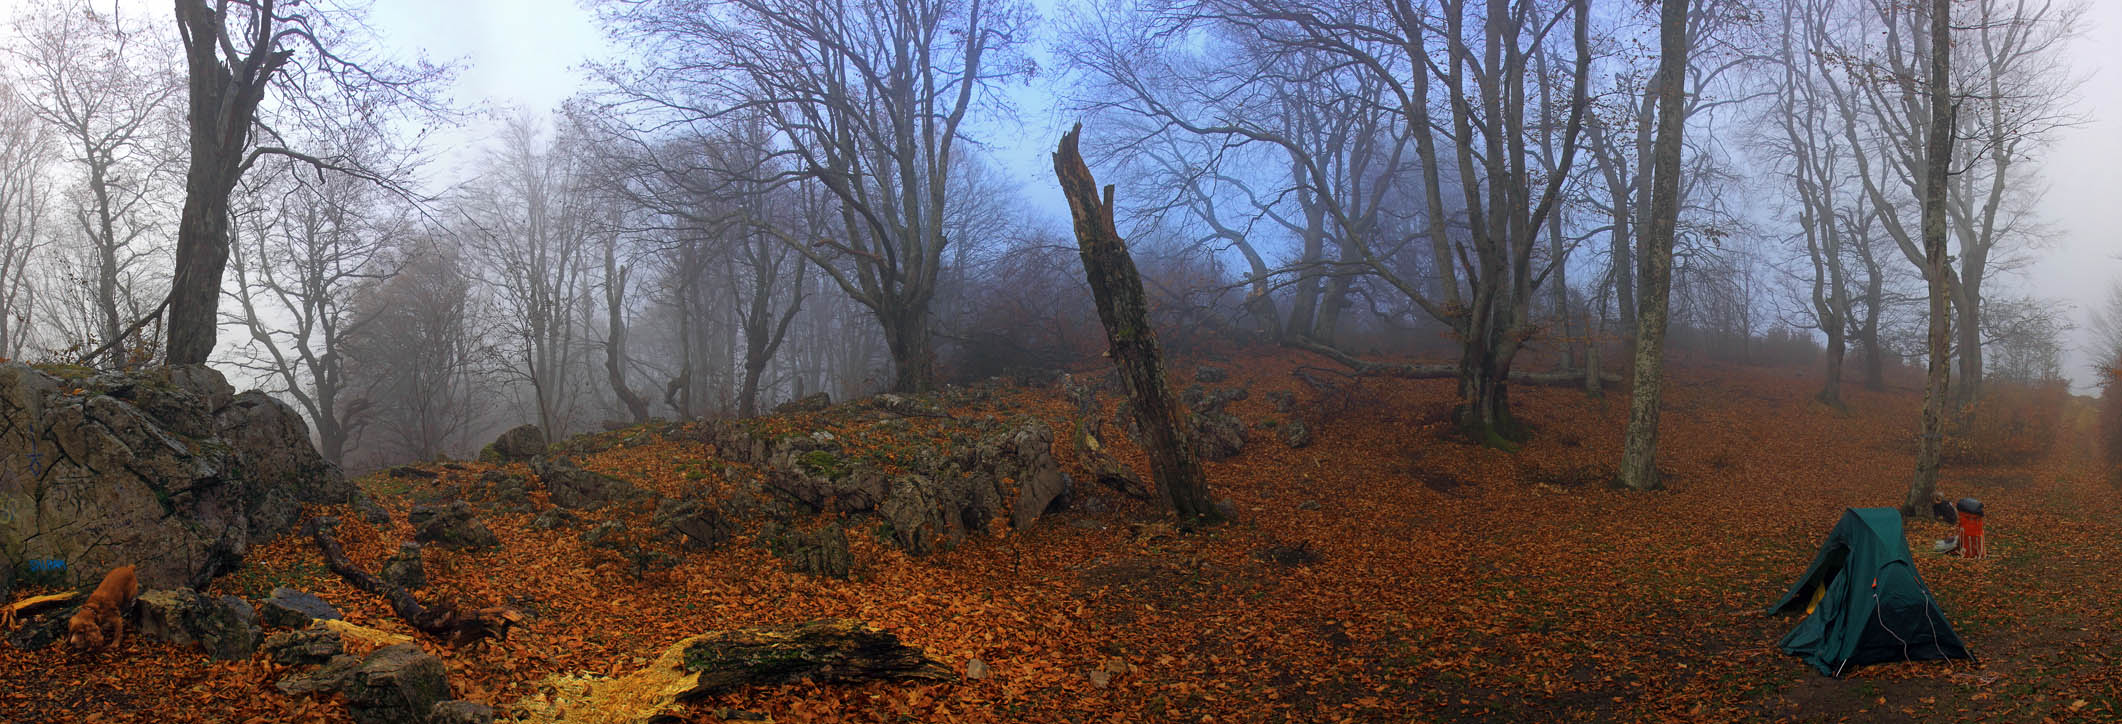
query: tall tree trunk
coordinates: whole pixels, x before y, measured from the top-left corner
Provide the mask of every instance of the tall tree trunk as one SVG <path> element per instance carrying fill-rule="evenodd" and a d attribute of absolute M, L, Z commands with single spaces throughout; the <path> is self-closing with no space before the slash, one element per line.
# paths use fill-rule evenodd
<path fill-rule="evenodd" d="M 902 393 L 915 393 L 928 391 L 935 388 L 935 373 L 931 331 L 928 324 L 928 311 L 925 305 L 908 304 L 899 306 L 892 315 L 881 315 L 887 346 L 892 356 L 895 374 L 892 391 Z"/>
<path fill-rule="evenodd" d="M 217 193 L 188 192 L 180 220 L 175 253 L 176 261 L 169 300 L 166 357 L 169 364 L 204 364 L 216 344 L 218 303 L 221 291 L 221 281 L 229 253 L 228 218 L 228 191 Z M 187 184 L 192 188 L 217 183 L 209 180 Z M 195 161 L 193 177 L 198 177 L 199 164 Z"/>
<path fill-rule="evenodd" d="M 1623 159 L 1610 147 L 1609 130 L 1605 124 L 1595 122 L 1588 125 L 1590 143 L 1596 158 L 1600 159 L 1612 209 L 1609 239 L 1610 266 L 1619 327 L 1629 334 L 1634 333 L 1636 308 L 1631 235 L 1635 213 L 1631 197 L 1632 184 L 1623 181 L 1620 170 Z"/>
<path fill-rule="evenodd" d="M 1956 402 L 1961 405 L 1971 405 L 1980 399 L 1984 365 L 1981 330 L 1981 295 L 1982 269 L 1973 265 L 1963 264 L 1954 305 L 1958 322 L 1954 327 L 1958 338 L 1956 351 L 1960 377 L 1954 390 Z"/>
<path fill-rule="evenodd" d="M 1952 0 L 1932 0 L 1930 7 L 1930 62 L 1929 93 L 1930 114 L 1921 205 L 1926 280 L 1929 288 L 1928 356 L 1925 402 L 1922 411 L 1918 454 L 1914 475 L 1900 511 L 1906 518 L 1925 514 L 1935 490 L 1941 455 L 1943 420 L 1949 377 L 1950 314 L 1947 283 L 1946 216 L 1947 175 L 1950 168 L 1954 123 L 1950 88 L 1950 13 Z"/>
<path fill-rule="evenodd" d="M 91 231 L 95 236 L 98 255 L 97 300 L 102 326 L 102 341 L 111 348 L 104 363 L 107 368 L 116 369 L 123 367 L 129 358 L 127 341 L 119 339 L 124 323 L 118 304 L 119 278 L 118 245 L 106 174 L 108 170 L 107 157 L 90 159 L 90 187 L 94 197 L 95 228 Z"/>
<path fill-rule="evenodd" d="M 171 364 L 204 364 L 215 347 L 222 277 L 230 251 L 229 221 L 230 197 L 244 167 L 257 110 L 272 79 L 292 57 L 292 51 L 276 48 L 283 31 L 264 21 L 248 35 L 231 40 L 224 13 L 240 9 L 198 0 L 177 0 L 175 10 L 186 55 L 189 80 L 189 158 L 185 197 L 177 231 L 173 281 L 168 303 L 166 359 Z M 225 44 L 249 41 L 244 61 L 233 68 L 221 55 Z M 269 16 L 274 10 L 267 4 L 263 9 Z"/>
<path fill-rule="evenodd" d="M 1878 337 L 1884 301 L 1884 274 L 1877 259 L 1872 254 L 1868 233 L 1869 217 L 1863 217 L 1865 222 L 1856 227 L 1858 231 L 1852 236 L 1866 271 L 1865 294 L 1865 312 L 1863 320 L 1855 331 L 1859 347 L 1864 359 L 1864 387 L 1877 392 L 1884 389 L 1884 349 Z"/>
<path fill-rule="evenodd" d="M 1217 523 L 1221 517 L 1210 500 L 1206 481 L 1177 399 L 1168 386 L 1161 363 L 1161 352 L 1149 319 L 1146 297 L 1136 268 L 1113 223 L 1112 186 L 1105 187 L 1102 202 L 1094 179 L 1077 150 L 1080 124 L 1063 137 L 1053 158 L 1056 173 L 1070 206 L 1082 260 L 1109 342 L 1109 355 L 1120 370 L 1128 388 L 1137 425 L 1141 432 L 1157 487 L 1184 523 L 1192 525 Z"/>
<path fill-rule="evenodd" d="M 1509 363 L 1487 339 L 1465 345 L 1459 365 L 1460 395 L 1464 402 L 1457 412 L 1459 426 L 1469 437 L 1482 444 L 1511 451 L 1524 438 L 1523 431 L 1510 412 L 1508 389 Z"/>
<path fill-rule="evenodd" d="M 607 241 L 604 251 L 604 269 L 606 277 L 606 302 L 608 313 L 608 337 L 605 347 L 605 366 L 609 383 L 617 397 L 628 410 L 633 421 L 637 424 L 646 422 L 649 418 L 649 401 L 632 389 L 625 378 L 629 363 L 627 349 L 628 330 L 623 307 L 629 270 L 616 264 L 615 242 Z"/>
<path fill-rule="evenodd" d="M 1842 379 L 1847 343 L 1840 319 L 1835 319 L 1829 324 L 1824 325 L 1827 337 L 1826 354 L 1826 366 L 1822 388 L 1815 399 L 1822 403 L 1840 410 L 1846 408 L 1839 394 Z"/>
<path fill-rule="evenodd" d="M 1322 270 L 1318 265 L 1324 260 L 1324 207 L 1308 201 L 1310 192 L 1300 188 L 1298 194 L 1307 224 L 1302 235 L 1302 247 L 1299 276 L 1291 301 L 1291 310 L 1286 323 L 1285 338 L 1302 338 L 1311 333 L 1317 317 L 1316 312 L 1322 292 Z M 1303 167 L 1297 166 L 1301 174 Z"/>
<path fill-rule="evenodd" d="M 1663 488 L 1655 463 L 1662 382 L 1662 353 L 1667 329 L 1673 248 L 1679 205 L 1679 181 L 1681 145 L 1685 117 L 1681 105 L 1687 67 L 1688 0 L 1663 0 L 1661 15 L 1661 58 L 1657 78 L 1657 136 L 1652 154 L 1649 219 L 1640 253 L 1642 290 L 1634 355 L 1634 375 L 1630 409 L 1620 476 L 1622 484 L 1637 491 Z"/>

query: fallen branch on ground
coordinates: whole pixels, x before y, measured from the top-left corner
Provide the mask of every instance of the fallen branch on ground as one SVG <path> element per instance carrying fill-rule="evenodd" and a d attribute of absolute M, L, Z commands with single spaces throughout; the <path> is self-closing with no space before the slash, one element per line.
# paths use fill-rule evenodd
<path fill-rule="evenodd" d="M 509 628 L 521 619 L 521 613 L 505 607 L 484 608 L 466 612 L 445 603 L 423 604 L 406 589 L 362 570 L 351 561 L 330 531 L 339 524 L 335 517 L 319 516 L 308 521 L 307 531 L 323 554 L 328 568 L 358 589 L 385 598 L 395 614 L 419 631 L 442 638 L 454 647 L 489 638 L 505 639 Z"/>
<path fill-rule="evenodd" d="M 36 596 L 17 601 L 0 608 L 0 630 L 12 630 L 18 621 L 29 619 L 49 610 L 60 608 L 75 602 L 83 596 L 78 590 L 68 592 Z"/>

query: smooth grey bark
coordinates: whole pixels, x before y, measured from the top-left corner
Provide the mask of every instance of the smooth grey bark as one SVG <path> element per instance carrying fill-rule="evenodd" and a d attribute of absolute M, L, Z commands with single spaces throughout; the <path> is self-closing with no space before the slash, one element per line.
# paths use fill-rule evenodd
<path fill-rule="evenodd" d="M 1944 413 L 1948 392 L 1950 325 L 1947 242 L 1947 209 L 1948 177 L 1951 167 L 1955 107 L 1950 89 L 1951 67 L 1951 0 L 1933 0 L 1928 4 L 1929 36 L 1929 73 L 1928 77 L 1929 125 L 1924 154 L 1921 201 L 1925 268 L 1929 292 L 1928 356 L 1925 397 L 1921 415 L 1920 438 L 1914 476 L 1900 509 L 1904 517 L 1918 517 L 1926 513 L 1934 493 L 1941 460 Z"/>
<path fill-rule="evenodd" d="M 1663 488 L 1655 462 L 1663 375 L 1662 357 L 1668 319 L 1674 241 L 1679 210 L 1681 153 L 1685 119 L 1682 103 L 1688 57 L 1688 0 L 1662 0 L 1660 27 L 1660 64 L 1656 79 L 1657 129 L 1651 160 L 1649 221 L 1639 255 L 1642 286 L 1636 338 L 1630 410 L 1620 474 L 1620 484 L 1637 491 Z"/>

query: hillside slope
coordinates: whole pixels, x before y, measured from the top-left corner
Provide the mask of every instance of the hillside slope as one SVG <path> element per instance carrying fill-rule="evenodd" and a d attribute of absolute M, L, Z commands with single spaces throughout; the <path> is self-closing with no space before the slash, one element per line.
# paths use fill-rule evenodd
<path fill-rule="evenodd" d="M 1690 365 L 1674 371 L 1663 443 L 1669 491 L 1641 495 L 1607 489 L 1626 414 L 1625 393 L 1591 401 L 1575 390 L 1518 388 L 1512 394 L 1534 437 L 1516 454 L 1458 442 L 1448 422 L 1452 383 L 1314 375 L 1328 386 L 1317 390 L 1291 374 L 1311 359 L 1273 355 L 1216 362 L 1251 394 L 1230 407 L 1247 425 L 1301 418 L 1316 442 L 1296 449 L 1256 426 L 1242 455 L 1208 465 L 1214 493 L 1235 503 L 1240 522 L 1192 535 L 1170 530 L 1154 507 L 1093 484 L 1064 442 L 1055 453 L 1077 481 L 1073 505 L 1022 530 L 972 535 L 960 546 L 917 558 L 864 529 L 849 530 L 854 572 L 847 581 L 792 573 L 745 529 L 733 543 L 705 553 L 649 541 L 653 513 L 595 514 L 546 530 L 535 524 L 544 491 L 513 512 L 480 506 L 502 546 L 490 552 L 425 551 L 432 595 L 524 609 L 530 617 L 504 642 L 458 649 L 422 641 L 446 661 L 458 695 L 508 709 L 557 673 L 629 673 L 685 635 L 748 625 L 848 616 L 891 631 L 962 672 L 976 658 L 988 675 L 949 683 L 766 687 L 719 696 L 692 709 L 697 722 L 739 709 L 784 721 L 1282 722 L 1758 720 L 1983 721 L 2099 720 L 2118 716 L 2111 642 L 2122 591 L 2114 573 L 2122 529 L 2106 511 L 2115 491 L 2095 477 L 2082 430 L 2035 466 L 1948 470 L 1942 488 L 1989 504 L 1992 560 L 1918 559 L 1921 572 L 1980 661 L 1876 666 L 1828 681 L 1773 647 L 1792 622 L 1762 613 L 1802 571 L 1843 507 L 1894 504 L 1906 484 L 1917 401 L 1910 393 L 1850 391 L 1847 415 L 1811 403 L 1812 378 L 1792 371 Z M 271 687 L 281 672 L 262 660 L 219 665 L 160 644 L 133 641 L 101 654 L 0 649 L 0 709 L 9 721 L 343 721 L 337 704 L 289 699 Z M 581 464 L 671 497 L 757 473 L 723 461 L 685 425 L 605 434 Z M 258 600 L 276 584 L 304 588 L 334 603 L 354 622 L 410 634 L 381 601 L 331 576 L 308 539 L 292 535 L 253 550 L 245 569 L 215 587 Z M 373 571 L 412 534 L 404 516 L 422 490 L 474 482 L 494 465 L 428 466 L 436 479 L 375 477 L 360 482 L 392 509 L 394 524 L 379 530 L 342 508 L 339 535 L 354 561 Z M 1074 410 L 1056 389 L 999 388 L 949 405 L 953 418 L 1036 416 L 1065 438 Z M 608 516 L 667 558 L 657 562 L 584 543 L 583 534 Z M 874 420 L 787 417 L 763 423 L 860 441 Z M 1942 526 L 1910 522 L 1911 545 L 1923 551 Z M 1140 469 L 1139 453 L 1117 439 L 1110 450 Z M 1294 395 L 1294 413 L 1277 412 L 1270 392 Z"/>

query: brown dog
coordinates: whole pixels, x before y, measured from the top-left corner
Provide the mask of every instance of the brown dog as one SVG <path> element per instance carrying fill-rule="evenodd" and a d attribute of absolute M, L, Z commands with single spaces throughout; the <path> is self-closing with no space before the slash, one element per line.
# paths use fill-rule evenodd
<path fill-rule="evenodd" d="M 68 621 L 67 645 L 94 650 L 121 643 L 124 635 L 124 611 L 131 606 L 138 593 L 136 567 L 128 565 L 117 568 L 108 573 L 86 602 Z"/>

